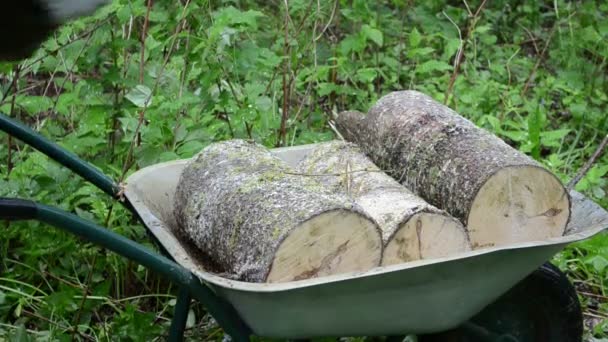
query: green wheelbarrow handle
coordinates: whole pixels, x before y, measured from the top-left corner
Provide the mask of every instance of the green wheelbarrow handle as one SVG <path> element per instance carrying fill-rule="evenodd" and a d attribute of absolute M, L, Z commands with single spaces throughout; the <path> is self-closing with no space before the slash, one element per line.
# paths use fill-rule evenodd
<path fill-rule="evenodd" d="M 156 254 L 135 242 L 79 217 L 61 210 L 26 200 L 0 198 L 0 219 L 13 220 L 37 220 L 70 232 L 98 245 L 113 251 L 150 269 L 161 274 L 179 285 L 181 289 L 178 300 L 186 305 L 192 297 L 200 301 L 228 335 L 239 341 L 249 341 L 250 330 L 243 322 L 232 306 L 213 292 L 210 288 L 202 284 L 191 272 L 169 259 L 171 257 L 155 237 L 151 236 L 156 241 L 158 246 L 167 257 Z M 113 198 L 118 199 L 120 189 L 117 183 L 98 169 L 21 123 L 0 112 L 0 129 L 44 154 L 82 177 Z M 183 317 L 174 322 L 176 327 L 185 322 L 185 315 L 176 307 L 176 313 Z M 137 216 L 127 199 L 120 202 Z M 172 327 L 171 336 L 180 336 L 179 328 Z"/>
<path fill-rule="evenodd" d="M 24 142 L 85 179 L 110 196 L 115 199 L 119 199 L 120 189 L 119 185 L 113 180 L 98 169 L 69 151 L 61 147 L 25 125 L 15 120 L 4 114 L 0 113 L 0 130 Z M 126 198 L 119 202 L 135 215 L 139 219 L 137 212 L 132 207 L 130 202 Z M 164 247 L 151 232 L 149 235 L 161 250 L 165 256 L 170 256 Z"/>
<path fill-rule="evenodd" d="M 252 331 L 247 327 L 233 307 L 220 298 L 187 269 L 131 240 L 68 212 L 52 207 L 40 204 L 27 200 L 0 198 L 0 219 L 15 221 L 22 220 L 37 220 L 69 232 L 97 245 L 108 249 L 120 255 L 136 262 L 176 283 L 181 288 L 180 295 L 185 306 L 189 303 L 191 297 L 201 302 L 227 334 L 237 341 L 248 341 Z"/>

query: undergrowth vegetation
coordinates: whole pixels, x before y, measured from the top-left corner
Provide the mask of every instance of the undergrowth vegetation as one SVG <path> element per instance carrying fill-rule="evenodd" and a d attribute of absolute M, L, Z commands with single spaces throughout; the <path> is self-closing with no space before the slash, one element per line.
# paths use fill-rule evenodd
<path fill-rule="evenodd" d="M 608 3 L 600 1 L 457 1 L 437 0 L 414 3 L 406 0 L 266 1 L 243 0 L 223 1 L 144 1 L 116 0 L 93 16 L 62 27 L 33 57 L 20 63 L 0 65 L 0 111 L 20 120 L 120 182 L 137 169 L 165 161 L 190 157 L 211 142 L 233 138 L 253 139 L 269 147 L 314 143 L 335 138 L 330 122 L 332 113 L 348 109 L 365 111 L 381 96 L 392 90 L 415 89 L 429 94 L 543 163 L 567 183 L 590 157 L 608 132 Z M 130 339 L 146 341 L 166 337 L 177 290 L 171 284 L 132 262 L 41 223 L 3 223 L 0 244 L 0 338 L 22 341 L 91 340 Z M 2 133 L 0 148 L 0 196 L 28 198 L 72 212 L 155 249 L 143 226 L 128 211 L 93 186 L 21 142 Z M 585 310 L 586 338 L 608 338 L 608 235 L 601 234 L 591 240 L 573 244 L 554 257 L 553 262 L 566 272 L 577 288 Z M 575 188 L 608 209 L 608 155 L 600 157 Z M 189 316 L 187 336 L 192 340 L 222 340 L 222 332 L 199 304 L 194 304 Z"/>

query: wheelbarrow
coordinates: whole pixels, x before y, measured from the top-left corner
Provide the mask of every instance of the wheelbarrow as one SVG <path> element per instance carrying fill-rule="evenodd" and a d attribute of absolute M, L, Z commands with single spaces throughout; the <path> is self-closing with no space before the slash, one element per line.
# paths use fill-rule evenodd
<path fill-rule="evenodd" d="M 578 192 L 572 191 L 572 215 L 565 236 L 471 251 L 448 257 L 416 261 L 369 270 L 283 283 L 250 283 L 232 280 L 210 272 L 189 243 L 174 233 L 173 196 L 180 173 L 189 160 L 177 160 L 146 167 L 128 177 L 123 188 L 99 170 L 25 126 L 4 115 L 0 115 L 0 128 L 70 169 L 128 207 L 145 227 L 159 248 L 158 253 L 94 223 L 50 206 L 21 199 L 0 199 L 0 219 L 17 220 L 37 220 L 67 231 L 128 258 L 171 280 L 180 288 L 168 340 L 179 341 L 183 338 L 189 304 L 193 299 L 201 302 L 228 336 L 237 341 L 247 341 L 254 336 L 265 338 L 298 340 L 325 337 L 385 336 L 400 341 L 405 335 L 417 336 L 419 341 L 580 341 L 583 333 L 582 314 L 575 290 L 566 277 L 547 261 L 569 244 L 589 238 L 608 228 L 608 212 Z M 289 164 L 295 164 L 309 152 L 313 144 L 271 150 Z"/>

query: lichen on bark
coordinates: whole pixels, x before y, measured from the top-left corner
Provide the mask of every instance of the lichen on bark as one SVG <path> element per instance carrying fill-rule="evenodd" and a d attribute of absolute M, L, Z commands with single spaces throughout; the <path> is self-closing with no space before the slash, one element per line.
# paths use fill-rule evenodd
<path fill-rule="evenodd" d="M 288 235 L 305 221 L 327 212 L 341 210 L 356 214 L 365 220 L 372 221 L 349 198 L 332 193 L 310 178 L 298 176 L 290 167 L 264 147 L 255 143 L 236 139 L 212 144 L 196 155 L 183 171 L 176 190 L 174 212 L 180 230 L 207 256 L 223 268 L 223 272 L 230 274 L 236 279 L 254 282 L 265 282 L 272 265 L 276 251 Z M 378 241 L 380 239 L 379 228 L 375 227 Z M 378 251 L 378 262 L 382 251 Z"/>
<path fill-rule="evenodd" d="M 567 193 L 556 178 L 536 161 L 513 148 L 494 135 L 480 128 L 448 107 L 439 103 L 427 95 L 416 91 L 395 91 L 382 97 L 370 109 L 367 114 L 351 111 L 340 113 L 336 121 L 338 129 L 348 141 L 356 142 L 373 161 L 401 183 L 433 205 L 446 211 L 460 220 L 464 225 L 469 225 L 469 216 L 474 201 L 479 191 L 494 174 L 505 169 L 525 168 L 531 168 L 545 174 L 540 176 L 548 181 L 568 198 Z M 565 228 L 569 214 L 569 202 L 555 204 L 568 212 L 556 225 L 561 225 Z"/>
<path fill-rule="evenodd" d="M 419 250 L 422 230 L 439 231 L 443 230 L 444 235 L 434 236 L 436 246 L 446 247 L 441 241 L 452 239 L 453 245 L 447 242 L 446 254 L 451 254 L 470 249 L 467 234 L 463 226 L 459 222 L 444 211 L 437 208 L 428 203 L 391 177 L 376 165 L 353 143 L 337 140 L 318 144 L 298 165 L 298 171 L 315 178 L 334 192 L 345 194 L 349 196 L 378 223 L 382 230 L 385 251 L 394 249 L 389 246 L 394 243 L 399 244 L 400 256 L 391 256 L 395 263 L 409 261 L 422 258 L 426 251 Z M 411 241 L 393 240 L 399 229 L 410 229 L 412 226 L 417 228 L 408 238 L 419 241 L 413 245 Z M 437 255 L 432 244 L 429 244 L 427 255 Z M 415 219 L 416 223 L 408 222 Z M 432 236 L 428 233 L 424 236 Z"/>

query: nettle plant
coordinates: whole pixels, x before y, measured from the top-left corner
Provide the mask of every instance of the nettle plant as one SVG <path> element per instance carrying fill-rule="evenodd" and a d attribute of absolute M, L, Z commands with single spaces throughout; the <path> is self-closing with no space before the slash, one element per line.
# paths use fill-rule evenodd
<path fill-rule="evenodd" d="M 375 1 L 356 0 L 318 1 L 186 1 L 175 2 L 115 0 L 94 15 L 61 28 L 32 58 L 17 64 L 0 64 L 0 111 L 20 120 L 120 181 L 136 169 L 164 161 L 190 157 L 211 142 L 233 138 L 253 139 L 270 147 L 312 143 L 336 138 L 330 123 L 333 113 L 348 109 L 365 111 L 381 96 L 392 90 L 413 89 L 425 92 L 545 164 L 567 183 L 592 153 L 608 130 L 607 115 L 608 4 L 592 2 L 574 3 L 563 1 L 428 1 L 420 4 L 405 0 Z M 158 336 L 172 305 L 173 289 L 160 279 L 133 264 L 35 222 L 6 225 L 0 245 L 0 320 L 10 327 L 0 326 L 0 335 L 24 323 L 29 329 L 59 335 L 78 325 L 82 336 Z M 3 135 L 0 147 L 0 196 L 19 196 L 58 206 L 104 225 L 131 238 L 149 243 L 143 228 L 128 213 L 101 192 L 22 143 Z M 600 237 L 567 250 L 555 259 L 570 275 L 591 285 L 587 292 L 605 296 L 607 253 Z M 608 157 L 602 157 L 576 187 L 605 207 Z M 198 322 L 205 311 L 195 306 L 191 319 Z M 606 314 L 605 306 L 590 302 L 591 309 Z M 206 333 L 220 335 L 208 319 Z M 85 289 L 95 300 L 82 300 Z M 603 336 L 599 328 L 589 333 Z"/>

